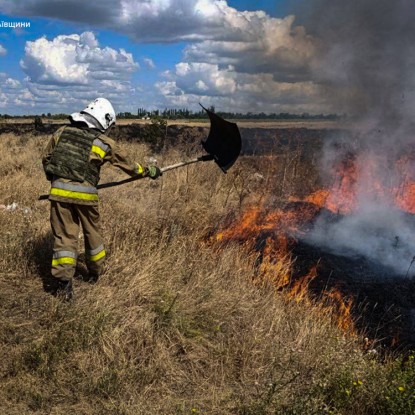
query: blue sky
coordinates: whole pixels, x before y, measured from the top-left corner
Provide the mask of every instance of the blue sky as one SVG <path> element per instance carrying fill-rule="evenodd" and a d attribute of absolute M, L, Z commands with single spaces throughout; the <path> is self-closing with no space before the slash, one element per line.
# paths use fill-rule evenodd
<path fill-rule="evenodd" d="M 105 0 L 98 2 L 86 2 L 82 0 L 27 0 L 19 2 L 12 0 L 0 0 L 0 22 L 28 22 L 31 26 L 21 29 L 0 26 L 0 113 L 20 114 L 49 112 L 54 113 L 76 111 L 98 96 L 105 96 L 113 102 L 117 112 L 125 111 L 136 112 L 138 107 L 155 108 L 182 108 L 197 109 L 198 101 L 224 111 L 285 112 L 324 112 L 329 110 L 318 96 L 318 87 L 309 76 L 314 56 L 314 42 L 306 31 L 298 27 L 295 18 L 291 15 L 294 1 L 274 0 L 145 0 Z"/>

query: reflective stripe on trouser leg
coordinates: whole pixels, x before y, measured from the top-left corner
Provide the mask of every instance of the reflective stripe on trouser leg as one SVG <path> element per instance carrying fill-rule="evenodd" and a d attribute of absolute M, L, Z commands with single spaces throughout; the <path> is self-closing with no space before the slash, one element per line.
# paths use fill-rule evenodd
<path fill-rule="evenodd" d="M 89 272 L 93 276 L 98 277 L 102 272 L 103 265 L 105 261 L 106 252 L 103 244 L 95 249 L 91 250 L 86 250 L 86 262 Z"/>
<path fill-rule="evenodd" d="M 52 276 L 61 280 L 70 280 L 74 276 L 76 265 L 77 251 L 79 228 L 79 219 L 75 205 L 62 202 L 51 201 L 51 214 L 50 219 L 53 236 L 53 253 L 51 270 Z"/>
<path fill-rule="evenodd" d="M 76 265 L 77 254 L 75 252 L 67 251 L 54 251 L 52 259 L 52 274 L 53 276 L 62 280 L 70 280 L 73 276 L 75 271 Z"/>
<path fill-rule="evenodd" d="M 76 253 L 69 251 L 57 251 L 53 253 L 52 264 L 52 266 L 69 264 L 71 265 L 76 264 L 76 260 L 77 256 Z"/>
<path fill-rule="evenodd" d="M 86 264 L 91 275 L 91 276 L 98 277 L 102 272 L 103 265 L 105 261 L 106 253 L 100 231 L 100 218 L 98 206 L 78 205 L 78 212 L 80 220 L 82 225 L 85 241 Z"/>
<path fill-rule="evenodd" d="M 106 254 L 105 249 L 103 244 L 100 245 L 100 246 L 94 249 L 90 250 L 86 250 L 86 256 L 87 260 L 93 262 L 97 262 L 104 258 Z"/>

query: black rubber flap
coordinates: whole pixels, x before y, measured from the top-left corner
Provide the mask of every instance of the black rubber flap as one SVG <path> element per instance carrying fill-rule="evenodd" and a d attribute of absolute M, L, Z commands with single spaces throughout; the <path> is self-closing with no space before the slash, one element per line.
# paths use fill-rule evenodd
<path fill-rule="evenodd" d="M 229 168 L 235 163 L 241 151 L 241 136 L 237 124 L 225 120 L 216 114 L 208 110 L 202 106 L 202 107 L 207 113 L 210 119 L 211 125 L 209 134 L 206 140 L 202 142 L 202 146 L 209 154 L 213 156 L 215 161 L 225 174 Z"/>

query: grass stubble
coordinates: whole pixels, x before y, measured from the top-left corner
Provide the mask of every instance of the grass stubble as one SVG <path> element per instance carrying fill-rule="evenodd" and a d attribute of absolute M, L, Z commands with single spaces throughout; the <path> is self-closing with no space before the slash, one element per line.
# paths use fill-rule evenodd
<path fill-rule="evenodd" d="M 267 177 L 269 170 L 242 158 L 226 176 L 212 163 L 203 163 L 167 173 L 158 181 L 144 180 L 101 191 L 102 229 L 108 251 L 107 270 L 95 286 L 75 278 L 75 301 L 67 304 L 46 293 L 42 287 L 42 279 L 47 274 L 51 258 L 51 237 L 49 227 L 49 202 L 37 202 L 37 197 L 49 189 L 40 164 L 41 151 L 49 137 L 5 134 L 1 136 L 0 183 L 1 204 L 18 203 L 15 210 L 0 209 L 0 414 L 74 414 L 81 415 L 104 414 L 134 415 L 145 414 L 370 414 L 415 414 L 415 371 L 413 357 L 381 356 L 363 350 L 361 337 L 340 331 L 320 306 L 289 301 L 269 283 L 258 284 L 257 255 L 247 247 L 234 243 L 219 246 L 209 242 L 209 235 L 241 212 L 246 204 L 254 203 L 273 190 Z M 123 143 L 136 160 L 144 160 L 150 155 L 148 147 L 139 143 Z M 161 166 L 182 160 L 182 150 L 173 148 L 157 156 Z M 102 182 L 124 177 L 113 169 L 104 167 Z M 80 271 L 85 267 L 81 254 Z"/>

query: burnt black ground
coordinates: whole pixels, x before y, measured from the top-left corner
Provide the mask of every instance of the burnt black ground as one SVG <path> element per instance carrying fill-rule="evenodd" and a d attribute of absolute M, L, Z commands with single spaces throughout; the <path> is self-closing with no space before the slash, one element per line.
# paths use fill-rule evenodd
<path fill-rule="evenodd" d="M 297 237 L 292 243 L 291 250 L 295 261 L 291 277 L 295 281 L 307 274 L 311 268 L 317 264 L 317 277 L 310 282 L 309 289 L 317 299 L 332 289 L 339 290 L 344 298 L 353 300 L 352 314 L 357 330 L 375 342 L 378 347 L 389 349 L 407 350 L 415 348 L 415 328 L 412 313 L 415 308 L 415 268 L 411 267 L 407 275 L 398 275 L 391 269 L 375 262 L 361 255 L 351 252 L 340 254 L 305 241 Z M 324 210 L 320 215 L 330 216 L 333 221 L 341 219 L 341 215 L 332 213 Z M 302 229 L 306 231 L 312 227 L 314 223 L 308 222 Z"/>

